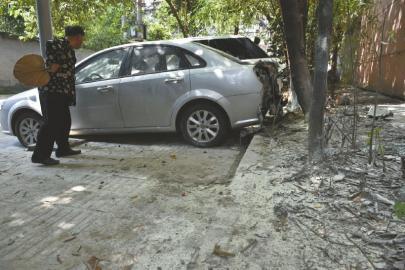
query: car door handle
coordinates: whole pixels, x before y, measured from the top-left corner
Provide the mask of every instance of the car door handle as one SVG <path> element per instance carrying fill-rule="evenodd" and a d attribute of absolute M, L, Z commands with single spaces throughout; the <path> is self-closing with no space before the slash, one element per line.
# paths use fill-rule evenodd
<path fill-rule="evenodd" d="M 172 78 L 169 78 L 165 79 L 165 83 L 177 83 L 182 82 L 184 81 L 184 77 L 176 77 Z"/>
<path fill-rule="evenodd" d="M 98 87 L 97 90 L 99 93 L 106 93 L 111 92 L 114 88 L 111 86 L 107 86 L 103 87 Z"/>

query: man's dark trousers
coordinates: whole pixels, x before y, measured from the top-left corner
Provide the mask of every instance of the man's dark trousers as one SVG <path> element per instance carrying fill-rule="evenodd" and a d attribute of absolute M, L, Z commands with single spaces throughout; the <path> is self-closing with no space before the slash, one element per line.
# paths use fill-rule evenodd
<path fill-rule="evenodd" d="M 40 96 L 40 101 L 44 122 L 41 127 L 37 139 L 37 143 L 33 155 L 33 159 L 42 160 L 50 157 L 52 153 L 54 142 L 56 142 L 58 147 L 58 151 L 66 151 L 70 149 L 68 141 L 71 125 L 71 118 L 69 108 L 70 100 L 67 95 L 56 93 L 42 93 Z"/>

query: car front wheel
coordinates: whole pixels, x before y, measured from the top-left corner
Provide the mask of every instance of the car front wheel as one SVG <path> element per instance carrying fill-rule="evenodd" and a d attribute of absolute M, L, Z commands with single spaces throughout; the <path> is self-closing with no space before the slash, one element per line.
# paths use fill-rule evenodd
<path fill-rule="evenodd" d="M 18 116 L 15 122 L 15 133 L 21 144 L 26 147 L 32 147 L 36 145 L 38 133 L 42 123 L 42 117 L 37 114 L 33 112 L 25 112 Z"/>
<path fill-rule="evenodd" d="M 197 104 L 189 107 L 183 112 L 181 119 L 180 127 L 183 138 L 190 143 L 199 147 L 209 147 L 216 146 L 222 143 L 228 134 L 229 126 L 227 118 L 224 112 L 220 110 L 217 106 L 210 104 Z"/>

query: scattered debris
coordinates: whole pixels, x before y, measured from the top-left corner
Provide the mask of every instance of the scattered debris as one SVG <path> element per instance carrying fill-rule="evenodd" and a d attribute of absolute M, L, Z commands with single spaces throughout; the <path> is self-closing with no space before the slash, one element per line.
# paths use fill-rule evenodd
<path fill-rule="evenodd" d="M 61 264 L 63 263 L 59 254 L 56 256 L 56 258 L 58 263 Z"/>
<path fill-rule="evenodd" d="M 235 255 L 235 254 L 221 249 L 220 245 L 216 244 L 213 251 L 213 254 L 219 257 L 227 258 L 228 257 L 234 257 Z"/>
<path fill-rule="evenodd" d="M 77 238 L 75 237 L 77 236 L 73 235 L 72 236 L 67 238 L 63 240 L 64 243 L 69 242 Z"/>
<path fill-rule="evenodd" d="M 88 270 L 102 270 L 101 266 L 99 266 L 99 262 L 101 261 L 100 259 L 94 256 L 91 256 L 85 264 Z"/>
<path fill-rule="evenodd" d="M 336 101 L 336 105 L 348 105 L 352 104 L 351 97 L 350 99 L 350 94 L 346 93 L 342 94 L 338 96 L 337 95 Z"/>
<path fill-rule="evenodd" d="M 374 118 L 378 119 L 382 119 L 390 117 L 393 117 L 393 112 L 388 110 L 384 108 L 377 107 L 376 111 L 375 112 L 375 116 L 374 115 L 374 106 L 371 106 L 367 114 L 368 117 L 371 118 L 376 117 Z"/>
<path fill-rule="evenodd" d="M 326 132 L 325 158 L 322 162 L 313 166 L 300 157 L 307 154 L 306 143 L 307 131 L 296 127 L 307 125 L 302 117 L 282 122 L 277 129 L 269 128 L 265 130 L 275 144 L 266 145 L 271 151 L 262 156 L 260 167 L 254 166 L 256 173 L 266 170 L 265 166 L 271 166 L 272 170 L 263 191 L 255 189 L 255 196 L 265 196 L 268 189 L 272 198 L 271 205 L 274 216 L 272 220 L 274 233 L 277 238 L 282 240 L 286 239 L 289 245 L 302 245 L 305 249 L 305 260 L 302 264 L 302 269 L 403 269 L 405 258 L 405 205 L 399 203 L 405 196 L 402 161 L 400 157 L 405 155 L 399 150 L 403 148 L 404 131 L 396 121 L 386 121 L 381 117 L 375 120 L 375 127 L 380 129 L 379 144 L 374 147 L 383 154 L 375 155 L 373 164 L 368 165 L 368 136 L 370 120 L 366 115 L 369 108 L 365 106 L 359 106 L 356 113 L 350 106 L 330 108 L 326 116 L 326 124 L 331 123 Z M 259 215 L 269 215 L 266 211 L 261 212 L 261 207 L 266 208 L 266 204 L 258 199 L 251 207 L 257 209 Z M 263 234 L 254 233 L 256 237 L 263 238 Z M 298 256 L 297 252 L 290 256 Z M 264 186 L 259 181 L 258 186 Z"/>
<path fill-rule="evenodd" d="M 80 256 L 80 251 L 82 247 L 81 244 L 78 249 L 74 252 L 71 254 L 74 256 Z"/>
<path fill-rule="evenodd" d="M 245 253 L 247 250 L 251 249 L 255 246 L 256 246 L 258 242 L 257 239 L 249 239 L 249 244 L 241 250 L 241 253 Z"/>

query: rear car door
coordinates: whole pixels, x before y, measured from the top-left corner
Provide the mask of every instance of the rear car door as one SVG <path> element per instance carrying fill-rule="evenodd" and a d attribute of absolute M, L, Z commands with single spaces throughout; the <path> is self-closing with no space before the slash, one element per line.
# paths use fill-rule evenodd
<path fill-rule="evenodd" d="M 98 129 L 119 128 L 123 128 L 123 121 L 118 101 L 118 93 L 120 86 L 120 78 L 123 64 L 127 54 L 128 49 L 122 48 L 108 51 L 98 55 L 88 60 L 77 68 L 76 77 L 76 106 L 71 108 L 72 120 L 72 129 Z"/>
<path fill-rule="evenodd" d="M 174 103 L 181 96 L 190 90 L 189 65 L 184 55 L 180 49 L 174 46 L 158 45 L 145 45 L 143 46 L 134 46 L 130 58 L 130 64 L 127 71 L 127 76 L 122 78 L 119 93 L 119 101 L 123 117 L 125 127 L 169 127 Z"/>

